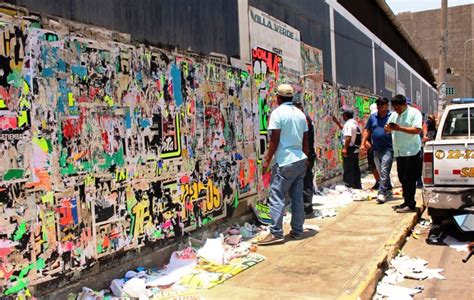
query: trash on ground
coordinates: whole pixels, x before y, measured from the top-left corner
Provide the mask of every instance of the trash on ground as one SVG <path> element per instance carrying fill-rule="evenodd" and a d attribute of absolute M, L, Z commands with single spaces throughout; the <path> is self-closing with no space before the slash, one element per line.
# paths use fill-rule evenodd
<path fill-rule="evenodd" d="M 354 201 L 359 201 L 365 197 L 365 200 L 367 200 L 367 192 L 362 190 L 357 190 L 348 188 L 343 185 L 337 185 L 332 188 L 325 188 L 321 191 L 317 191 L 313 198 L 312 202 L 314 211 L 314 217 L 319 219 L 329 217 L 333 217 L 337 215 L 337 209 L 346 205 Z"/>
<path fill-rule="evenodd" d="M 112 280 L 108 289 L 97 292 L 85 286 L 78 295 L 71 294 L 67 299 L 88 300 L 137 299 L 141 300 L 150 299 L 157 299 L 171 297 L 184 297 L 197 300 L 200 296 L 193 296 L 203 290 L 211 288 L 264 260 L 265 256 L 255 253 L 258 247 L 242 240 L 257 237 L 263 229 L 245 222 L 244 226 L 234 225 L 220 234 L 216 234 L 217 238 L 209 238 L 203 241 L 190 237 L 185 248 L 179 251 L 173 251 L 169 263 L 161 269 L 147 269 L 140 267 L 134 270 L 127 271 L 122 278 L 117 278 Z"/>
<path fill-rule="evenodd" d="M 428 269 L 427 266 L 428 262 L 420 258 L 412 258 L 406 255 L 400 254 L 389 262 L 390 268 L 386 270 L 385 275 L 378 284 L 376 294 L 373 299 L 412 299 L 412 296 L 422 291 L 423 287 L 408 288 L 397 285 L 406 279 L 422 280 L 429 279 L 445 279 L 443 275 L 440 274 L 444 269 Z"/>
<path fill-rule="evenodd" d="M 373 300 L 386 299 L 398 299 L 396 300 L 412 299 L 412 296 L 419 293 L 423 291 L 423 287 L 408 288 L 394 285 L 386 283 L 380 283 L 377 287 L 376 296 L 374 296 Z"/>
<path fill-rule="evenodd" d="M 468 243 L 459 241 L 453 237 L 448 235 L 448 236 L 445 237 L 443 241 L 445 244 L 459 252 L 469 252 L 468 247 Z"/>

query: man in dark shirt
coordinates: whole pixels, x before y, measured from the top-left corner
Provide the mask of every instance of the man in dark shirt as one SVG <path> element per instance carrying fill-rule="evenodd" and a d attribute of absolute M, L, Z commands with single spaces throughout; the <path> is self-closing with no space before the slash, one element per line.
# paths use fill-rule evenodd
<path fill-rule="evenodd" d="M 312 200 L 314 193 L 314 187 L 313 182 L 314 176 L 313 169 L 315 161 L 316 155 L 314 147 L 314 128 L 313 123 L 310 116 L 304 111 L 301 94 L 298 94 L 293 99 L 293 104 L 301 110 L 305 114 L 307 122 L 308 128 L 308 139 L 309 149 L 308 162 L 306 172 L 304 179 L 304 187 L 303 192 L 304 208 L 305 214 L 308 218 L 313 216 L 314 212 L 312 204 Z"/>
<path fill-rule="evenodd" d="M 361 146 L 361 151 L 364 152 L 369 148 L 373 148 L 375 166 L 380 175 L 379 186 L 379 190 L 377 200 L 378 203 L 384 203 L 392 194 L 392 187 L 390 177 L 393 159 L 393 151 L 391 134 L 387 134 L 384 129 L 391 114 L 389 111 L 389 100 L 386 98 L 380 98 L 376 100 L 377 108 L 377 113 L 371 114 L 364 129 Z M 370 143 L 368 140 L 370 137 Z"/>

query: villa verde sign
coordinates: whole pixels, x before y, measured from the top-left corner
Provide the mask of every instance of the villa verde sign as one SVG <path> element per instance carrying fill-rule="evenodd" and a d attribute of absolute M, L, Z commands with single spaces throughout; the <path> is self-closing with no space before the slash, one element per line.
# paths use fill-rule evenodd
<path fill-rule="evenodd" d="M 300 47 L 300 32 L 296 29 L 262 11 L 250 6 L 249 8 L 250 28 L 250 43 L 252 49 L 260 48 L 267 49 L 282 56 L 282 73 L 291 77 L 295 76 L 298 77 L 302 72 L 302 65 Z"/>

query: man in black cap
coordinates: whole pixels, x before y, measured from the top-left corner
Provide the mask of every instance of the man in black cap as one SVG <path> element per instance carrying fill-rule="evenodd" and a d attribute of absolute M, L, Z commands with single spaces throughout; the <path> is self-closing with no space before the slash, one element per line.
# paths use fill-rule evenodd
<path fill-rule="evenodd" d="M 314 147 L 314 129 L 313 122 L 311 118 L 304 110 L 302 100 L 302 94 L 300 93 L 293 98 L 293 104 L 298 108 L 305 114 L 308 127 L 308 160 L 306 172 L 304 179 L 304 184 L 303 195 L 305 216 L 308 218 L 312 217 L 314 214 L 312 203 L 312 199 L 314 194 L 314 187 L 313 182 L 314 176 L 313 169 L 316 157 L 316 153 Z"/>
<path fill-rule="evenodd" d="M 343 180 L 346 186 L 355 189 L 362 189 L 361 180 L 361 174 L 359 164 L 359 148 L 361 140 L 361 131 L 357 123 L 353 118 L 354 114 L 353 110 L 349 108 L 345 108 L 342 112 L 343 119 L 345 122 L 343 127 L 337 118 L 333 116 L 333 121 L 342 129 L 342 133 L 344 138 L 343 143 L 343 148 L 341 152 L 343 159 Z"/>
<path fill-rule="evenodd" d="M 390 177 L 393 159 L 392 136 L 385 132 L 384 128 L 391 114 L 389 110 L 389 100 L 386 98 L 380 98 L 376 100 L 377 112 L 373 114 L 371 114 L 364 129 L 361 146 L 361 152 L 365 152 L 368 147 L 373 149 L 374 161 L 380 177 L 379 182 L 379 187 L 378 191 L 377 202 L 381 204 L 385 202 L 392 194 L 392 187 Z"/>

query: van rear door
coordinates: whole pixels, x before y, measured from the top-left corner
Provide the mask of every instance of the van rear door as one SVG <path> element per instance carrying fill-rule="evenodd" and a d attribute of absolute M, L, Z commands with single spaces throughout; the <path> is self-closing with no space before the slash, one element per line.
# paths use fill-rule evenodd
<path fill-rule="evenodd" d="M 454 107 L 448 111 L 446 116 L 441 134 L 441 138 L 434 143 L 433 148 L 433 172 L 435 185 L 474 185 L 474 141 L 471 137 L 471 132 L 474 127 L 474 109 L 467 107 Z"/>

